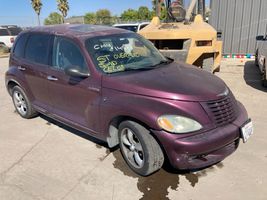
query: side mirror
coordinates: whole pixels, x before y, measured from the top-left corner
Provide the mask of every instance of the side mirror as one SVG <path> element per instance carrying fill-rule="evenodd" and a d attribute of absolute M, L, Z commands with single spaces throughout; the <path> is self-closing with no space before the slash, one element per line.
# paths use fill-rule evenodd
<path fill-rule="evenodd" d="M 73 65 L 66 67 L 64 71 L 65 73 L 66 74 L 72 77 L 85 78 L 89 77 L 91 75 L 87 72 L 83 72 L 79 66 L 71 66 Z"/>
<path fill-rule="evenodd" d="M 262 41 L 266 39 L 265 36 L 261 35 L 260 35 L 256 37 L 257 42 L 258 41 Z"/>

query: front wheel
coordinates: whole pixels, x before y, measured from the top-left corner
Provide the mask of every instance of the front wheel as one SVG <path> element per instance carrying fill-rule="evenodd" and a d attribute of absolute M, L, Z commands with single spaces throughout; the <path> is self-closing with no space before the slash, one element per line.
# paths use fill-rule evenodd
<path fill-rule="evenodd" d="M 119 136 L 120 146 L 121 152 L 125 160 L 131 169 L 138 174 L 142 176 L 147 176 L 160 169 L 164 162 L 164 156 L 160 146 L 154 138 L 146 128 L 135 122 L 131 121 L 125 121 L 120 124 L 119 129 Z"/>
<path fill-rule="evenodd" d="M 12 99 L 16 110 L 21 117 L 28 119 L 33 117 L 37 115 L 37 113 L 32 106 L 28 98 L 23 90 L 23 89 L 18 86 L 15 86 L 12 90 Z"/>

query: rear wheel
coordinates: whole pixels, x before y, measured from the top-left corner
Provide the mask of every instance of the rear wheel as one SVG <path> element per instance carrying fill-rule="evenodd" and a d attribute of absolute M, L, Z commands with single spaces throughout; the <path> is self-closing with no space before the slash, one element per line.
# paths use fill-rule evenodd
<path fill-rule="evenodd" d="M 258 66 L 259 66 L 258 59 L 258 49 L 255 54 L 255 65 Z"/>
<path fill-rule="evenodd" d="M 28 119 L 33 117 L 37 115 L 37 113 L 32 106 L 28 98 L 23 90 L 23 89 L 18 86 L 15 86 L 12 90 L 12 99 L 16 110 L 21 117 Z"/>
<path fill-rule="evenodd" d="M 160 169 L 164 162 L 164 156 L 160 146 L 147 129 L 139 124 L 135 122 L 131 121 L 125 121 L 120 124 L 119 129 L 119 136 L 120 146 L 121 152 L 125 160 L 131 169 L 138 174 L 143 176 L 147 176 Z"/>

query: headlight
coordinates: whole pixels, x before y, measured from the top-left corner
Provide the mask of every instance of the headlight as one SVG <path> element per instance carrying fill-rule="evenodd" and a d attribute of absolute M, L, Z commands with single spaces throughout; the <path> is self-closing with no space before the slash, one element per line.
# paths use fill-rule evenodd
<path fill-rule="evenodd" d="M 202 129 L 202 125 L 200 124 L 196 121 L 192 119 L 186 117 L 175 115 L 162 115 L 164 116 L 160 116 L 157 121 L 159 126 L 163 129 L 169 132 L 174 133 L 187 133 L 197 131 L 201 129 Z"/>

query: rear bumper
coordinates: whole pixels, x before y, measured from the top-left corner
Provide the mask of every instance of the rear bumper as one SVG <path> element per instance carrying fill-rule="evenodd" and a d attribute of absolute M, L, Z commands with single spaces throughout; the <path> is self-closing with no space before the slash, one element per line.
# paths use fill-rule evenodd
<path fill-rule="evenodd" d="M 240 128 L 248 119 L 247 113 L 245 109 L 242 104 L 239 104 L 240 111 L 238 117 L 235 121 L 230 124 L 205 132 L 204 132 L 187 137 L 181 137 L 181 135 L 171 134 L 164 131 L 152 131 L 156 136 L 160 142 L 164 149 L 168 157 L 171 164 L 174 168 L 181 169 L 194 169 L 206 167 L 221 161 L 225 158 L 231 154 L 238 148 L 240 137 Z"/>

